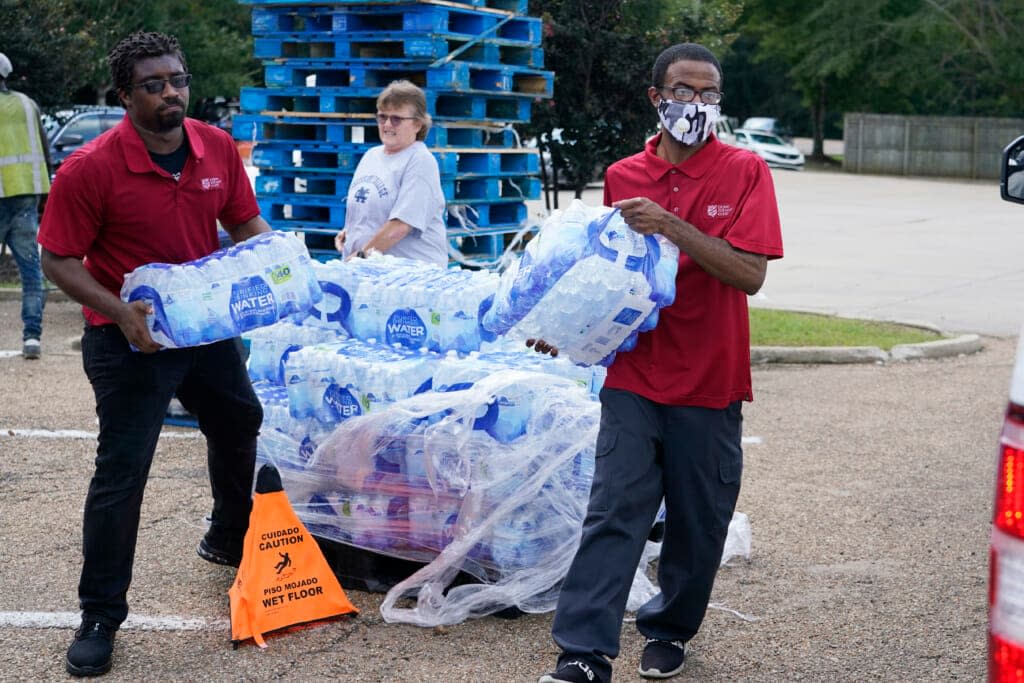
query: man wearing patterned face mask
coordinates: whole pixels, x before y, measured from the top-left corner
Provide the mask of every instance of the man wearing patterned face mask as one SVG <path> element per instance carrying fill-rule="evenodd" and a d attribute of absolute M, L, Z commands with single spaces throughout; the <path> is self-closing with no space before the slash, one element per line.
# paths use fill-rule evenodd
<path fill-rule="evenodd" d="M 720 115 L 720 105 L 703 102 L 703 98 L 719 101 L 722 93 L 711 90 L 696 93 L 688 86 L 670 88 L 673 97 L 690 98 L 701 97 L 702 101 L 677 101 L 673 99 L 661 99 L 657 105 L 657 109 L 662 126 L 676 140 L 685 146 L 693 146 L 706 141 Z"/>
<path fill-rule="evenodd" d="M 604 204 L 618 208 L 629 227 L 642 235 L 661 234 L 680 247 L 676 300 L 661 311 L 658 327 L 640 336 L 635 350 L 617 354 L 600 395 L 602 415 L 596 446 L 595 473 L 580 545 L 560 592 L 552 634 L 561 651 L 555 671 L 542 677 L 538 683 L 608 683 L 619 648 L 619 633 L 633 576 L 662 499 L 666 506 L 665 534 L 657 571 L 660 592 L 637 612 L 636 628 L 647 640 L 639 666 L 641 677 L 661 679 L 673 677 L 684 669 L 685 645 L 697 632 L 702 623 L 740 487 L 742 402 L 752 400 L 747 301 L 764 283 L 767 261 L 783 256 L 778 212 L 770 173 L 763 160 L 748 151 L 722 144 L 710 133 L 722 98 L 722 70 L 716 57 L 700 44 L 679 44 L 665 50 L 656 60 L 647 96 L 661 119 L 662 130 L 637 154 L 613 164 L 605 173 Z M 551 350 L 541 340 L 537 350 Z"/>

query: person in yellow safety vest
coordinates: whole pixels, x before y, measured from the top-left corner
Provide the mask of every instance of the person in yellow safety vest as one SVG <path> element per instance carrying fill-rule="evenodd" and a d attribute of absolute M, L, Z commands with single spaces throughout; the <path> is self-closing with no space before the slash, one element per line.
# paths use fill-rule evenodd
<path fill-rule="evenodd" d="M 7 81 L 13 67 L 6 55 L 0 52 L 0 243 L 9 249 L 18 267 L 22 284 L 23 358 L 38 359 L 41 354 L 42 317 L 45 300 L 37 241 L 39 200 L 50 192 L 49 171 L 51 164 L 38 106 L 30 97 L 8 88 Z"/>

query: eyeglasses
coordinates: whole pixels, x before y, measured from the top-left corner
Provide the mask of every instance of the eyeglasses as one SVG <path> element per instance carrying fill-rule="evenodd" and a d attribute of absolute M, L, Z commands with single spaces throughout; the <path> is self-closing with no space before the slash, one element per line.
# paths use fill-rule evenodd
<path fill-rule="evenodd" d="M 178 89 L 189 87 L 192 78 L 192 74 L 179 74 L 166 79 L 152 79 L 139 83 L 130 85 L 131 88 L 142 88 L 147 94 L 158 94 L 163 92 L 166 83 L 170 83 L 173 88 Z"/>
<path fill-rule="evenodd" d="M 384 125 L 385 123 L 390 121 L 392 127 L 398 127 L 405 120 L 411 120 L 419 117 L 411 116 L 406 117 L 395 115 L 389 115 L 378 113 L 376 116 L 376 120 L 379 125 Z"/>
<path fill-rule="evenodd" d="M 661 90 L 671 90 L 673 99 L 680 102 L 692 102 L 697 95 L 703 103 L 711 105 L 719 104 L 724 93 L 714 90 L 705 90 L 699 92 L 687 86 L 680 86 L 674 87 L 666 85 L 656 86 Z"/>

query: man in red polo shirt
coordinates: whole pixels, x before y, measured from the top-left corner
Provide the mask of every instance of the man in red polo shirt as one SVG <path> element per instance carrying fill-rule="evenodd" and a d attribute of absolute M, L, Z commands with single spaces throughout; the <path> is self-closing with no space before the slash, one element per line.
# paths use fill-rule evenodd
<path fill-rule="evenodd" d="M 781 231 L 771 175 L 763 161 L 752 153 L 721 144 L 711 133 L 722 95 L 721 65 L 711 52 L 697 44 L 679 44 L 665 50 L 655 62 L 648 96 L 662 123 L 660 134 L 648 141 L 642 152 L 613 164 L 605 175 L 604 204 L 619 208 L 629 227 L 643 234 L 662 234 L 681 249 L 675 303 L 661 311 L 657 328 L 641 336 L 634 350 L 616 355 L 601 393 L 602 414 L 597 443 L 595 473 L 581 544 L 562 587 L 551 633 L 562 651 L 555 671 L 540 678 L 540 683 L 597 683 L 611 681 L 611 659 L 618 655 L 621 624 L 634 572 L 663 497 L 666 505 L 665 534 L 658 569 L 660 592 L 637 612 L 636 627 L 647 640 L 638 672 L 646 678 L 669 678 L 683 670 L 685 643 L 695 635 L 704 617 L 739 490 L 742 467 L 741 403 L 752 400 L 747 299 L 762 287 L 768 260 L 782 257 Z"/>
<path fill-rule="evenodd" d="M 147 305 L 143 302 L 123 303 L 118 297 L 125 273 L 151 262 L 180 263 L 205 256 L 218 249 L 217 220 L 236 242 L 271 229 L 261 217 L 242 162 L 231 138 L 225 132 L 186 117 L 190 78 L 178 40 L 164 34 L 139 32 L 126 37 L 107 55 L 113 82 L 127 115 L 121 124 L 69 156 L 57 174 L 38 236 L 44 273 L 83 307 L 86 325 L 82 340 L 83 366 L 95 392 L 99 422 L 97 458 L 84 509 L 82 571 L 78 590 L 83 621 L 66 656 L 66 669 L 74 676 L 100 675 L 110 669 L 114 634 L 128 614 L 126 595 L 130 583 L 143 493 L 164 416 L 173 394 L 197 417 L 208 446 L 208 467 L 214 503 L 211 526 L 196 550 L 202 558 L 215 563 L 238 566 L 249 517 L 257 435 L 262 421 L 262 410 L 246 374 L 236 339 L 194 348 L 160 350 L 146 326 Z"/>

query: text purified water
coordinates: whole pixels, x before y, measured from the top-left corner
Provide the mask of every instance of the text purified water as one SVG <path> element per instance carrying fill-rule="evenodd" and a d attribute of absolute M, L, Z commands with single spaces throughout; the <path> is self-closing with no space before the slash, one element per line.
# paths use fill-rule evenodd
<path fill-rule="evenodd" d="M 166 347 L 196 346 L 234 337 L 253 329 L 269 325 L 287 316 L 307 311 L 323 297 L 306 247 L 296 236 L 282 232 L 261 233 L 235 246 L 220 250 L 204 258 L 178 265 L 157 263 L 141 266 L 126 276 L 120 295 L 123 301 L 144 300 L 152 305 L 154 312 L 147 318 L 153 340 Z"/>

